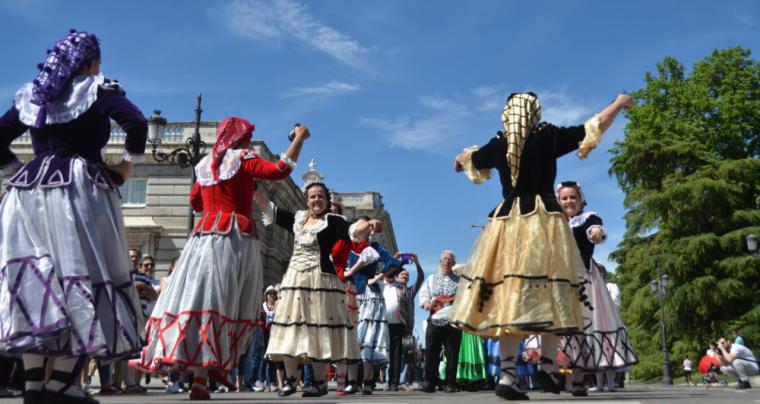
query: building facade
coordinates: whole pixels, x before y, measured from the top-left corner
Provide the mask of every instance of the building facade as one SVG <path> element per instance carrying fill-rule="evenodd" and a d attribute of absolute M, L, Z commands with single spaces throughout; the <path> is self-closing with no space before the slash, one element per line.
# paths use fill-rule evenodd
<path fill-rule="evenodd" d="M 137 165 L 131 177 L 119 190 L 129 247 L 138 249 L 144 254 L 152 255 L 156 262 L 157 277 L 164 276 L 173 258 L 178 256 L 185 245 L 189 231 L 195 219 L 192 211 L 189 207 L 189 197 L 191 186 L 191 167 L 184 168 L 168 160 L 162 161 L 162 150 L 167 156 L 171 151 L 185 146 L 195 131 L 195 122 L 172 122 L 167 125 L 160 143 L 155 146 L 148 144 L 146 150 L 146 162 Z M 264 270 L 264 285 L 278 284 L 287 267 L 292 252 L 293 240 L 291 233 L 275 225 L 265 227 L 260 223 L 259 215 L 255 214 Z M 355 193 L 345 193 L 335 192 L 335 199 L 345 204 L 349 220 L 363 215 L 382 220 L 385 224 L 383 233 L 375 238 L 393 252 L 397 251 L 390 215 L 385 211 L 380 194 L 375 192 Z M 306 208 L 302 188 L 290 177 L 280 181 L 260 181 L 257 193 L 261 192 L 278 206 L 293 212 Z M 117 164 L 122 157 L 125 132 L 114 124 L 109 143 L 103 151 L 107 164 Z M 28 132 L 12 143 L 12 150 L 20 160 L 27 161 L 33 157 L 31 139 Z M 199 131 L 208 153 L 213 146 L 215 132 L 221 122 L 201 122 Z M 270 161 L 275 161 L 280 157 L 271 152 L 263 141 L 254 139 L 250 146 L 257 154 Z M 305 175 L 312 175 L 316 170 L 315 163 Z"/>

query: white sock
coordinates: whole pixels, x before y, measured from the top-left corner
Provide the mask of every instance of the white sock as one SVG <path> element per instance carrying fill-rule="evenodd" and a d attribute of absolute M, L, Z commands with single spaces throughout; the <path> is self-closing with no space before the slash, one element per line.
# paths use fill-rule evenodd
<path fill-rule="evenodd" d="M 519 390 L 515 377 L 516 369 L 515 356 L 519 347 L 520 339 L 515 336 L 506 335 L 499 338 L 501 376 L 498 384 L 510 386 Z"/>
<path fill-rule="evenodd" d="M 41 391 L 44 381 L 44 377 L 45 357 L 40 355 L 30 354 L 23 354 L 23 359 L 24 369 L 27 371 L 33 370 L 40 369 L 43 377 L 39 380 L 25 380 L 25 389 L 28 390 Z"/>
<path fill-rule="evenodd" d="M 49 382 L 45 386 L 48 390 L 59 391 L 65 388 L 62 392 L 63 394 L 76 397 L 85 397 L 83 390 L 75 383 L 69 385 L 64 381 L 59 380 L 55 378 L 55 372 L 62 372 L 68 374 L 75 380 L 77 379 L 78 375 L 71 374 L 78 360 L 78 357 L 71 358 L 57 357 L 54 366 L 54 371 Z"/>

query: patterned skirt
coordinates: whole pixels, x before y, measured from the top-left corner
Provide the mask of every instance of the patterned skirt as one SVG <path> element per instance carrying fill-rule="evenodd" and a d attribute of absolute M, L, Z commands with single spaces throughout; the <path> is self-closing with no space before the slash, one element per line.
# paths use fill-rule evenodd
<path fill-rule="evenodd" d="M 560 349 L 569 359 L 570 367 L 587 371 L 599 371 L 624 369 L 638 363 L 638 358 L 633 348 L 626 329 L 595 261 L 591 260 L 591 267 L 589 271 L 590 288 L 588 287 L 592 310 L 585 309 L 584 314 L 587 322 L 583 333 L 563 338 Z"/>
<path fill-rule="evenodd" d="M 364 362 L 370 362 L 377 366 L 381 366 L 389 362 L 389 332 L 385 301 L 381 288 L 374 289 L 368 285 L 363 293 L 358 296 L 359 308 L 359 316 L 360 320 L 358 330 L 358 338 L 361 349 L 361 357 Z"/>
<path fill-rule="evenodd" d="M 350 316 L 346 296 L 346 285 L 337 275 L 321 272 L 318 246 L 304 246 L 296 245 L 291 261 L 282 281 L 277 309 L 272 327 L 266 354 L 271 361 L 281 361 L 287 358 L 296 358 L 301 362 L 324 362 L 355 363 L 361 360 L 355 325 Z"/>
<path fill-rule="evenodd" d="M 453 309 L 452 324 L 468 332 L 490 338 L 508 334 L 522 336 L 538 333 L 571 334 L 583 330 L 582 302 L 586 297 L 584 293 L 585 269 L 566 218 L 559 212 L 547 212 L 540 197 L 536 196 L 536 209 L 528 214 L 520 215 L 519 199 L 515 201 L 508 216 L 492 218 L 475 243 L 459 285 Z"/>
<path fill-rule="evenodd" d="M 129 363 L 145 371 L 155 371 L 164 366 L 180 368 L 212 367 L 226 373 L 237 367 L 238 358 L 246 352 L 257 319 L 263 280 L 262 264 L 258 242 L 255 238 L 238 232 L 237 224 L 233 223 L 231 232 L 224 234 L 196 234 L 190 237 L 165 288 L 161 293 L 147 324 L 148 343 L 143 350 L 140 358 Z"/>
<path fill-rule="evenodd" d="M 85 160 L 74 158 L 71 162 L 71 184 L 53 188 L 11 188 L 0 204 L 0 302 L 4 303 L 0 315 L 0 348 L 10 353 L 32 353 L 56 356 L 88 355 L 100 359 L 127 357 L 138 353 L 144 342 L 144 320 L 132 276 L 127 241 L 118 193 L 98 187 L 88 173 Z"/>

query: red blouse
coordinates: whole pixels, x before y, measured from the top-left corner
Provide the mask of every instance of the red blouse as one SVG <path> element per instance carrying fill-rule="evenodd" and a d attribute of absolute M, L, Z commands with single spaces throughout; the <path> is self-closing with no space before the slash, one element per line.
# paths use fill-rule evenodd
<path fill-rule="evenodd" d="M 204 234 L 210 233 L 225 234 L 231 230 L 233 223 L 237 222 L 238 230 L 243 234 L 256 235 L 255 223 L 251 218 L 253 202 L 253 196 L 256 189 L 255 179 L 274 180 L 280 180 L 288 177 L 292 170 L 291 166 L 280 159 L 276 164 L 266 160 L 247 150 L 229 150 L 227 154 L 218 180 L 209 179 L 210 156 L 206 156 L 197 166 L 198 181 L 193 185 L 190 196 L 190 203 L 194 210 L 203 213 L 192 234 L 200 232 Z"/>

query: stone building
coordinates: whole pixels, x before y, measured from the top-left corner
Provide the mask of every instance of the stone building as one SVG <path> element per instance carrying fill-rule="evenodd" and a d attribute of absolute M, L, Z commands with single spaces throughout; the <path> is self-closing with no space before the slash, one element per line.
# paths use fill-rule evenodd
<path fill-rule="evenodd" d="M 155 146 L 148 144 L 146 150 L 146 162 L 136 166 L 131 178 L 120 188 L 123 212 L 129 247 L 141 249 L 142 253 L 152 255 L 156 261 L 157 277 L 163 276 L 173 258 L 179 255 L 186 242 L 193 215 L 188 203 L 191 184 L 191 172 L 189 167 L 182 167 L 175 163 L 185 158 L 178 153 L 174 153 L 174 163 L 169 156 L 172 150 L 185 147 L 195 130 L 195 122 L 172 122 L 166 126 L 161 142 Z M 265 272 L 264 277 L 265 285 L 278 283 L 287 267 L 292 252 L 293 238 L 289 232 L 275 225 L 265 227 L 259 222 L 257 226 Z M 393 253 L 397 250 L 395 238 L 389 214 L 385 211 L 380 194 L 375 192 L 360 193 L 335 193 L 336 199 L 342 201 L 347 208 L 349 219 L 362 215 L 383 220 L 386 224 L 383 235 L 377 238 Z M 292 176 L 282 181 L 259 181 L 259 190 L 278 206 L 294 212 L 306 208 L 302 187 L 295 183 Z M 122 129 L 114 124 L 109 143 L 104 150 L 106 161 L 110 164 L 117 163 L 121 159 L 125 134 Z M 31 137 L 26 132 L 10 146 L 20 160 L 27 161 L 32 157 Z M 210 152 L 219 122 L 201 122 L 199 129 L 202 141 L 206 144 L 206 152 Z M 259 155 L 274 162 L 280 157 L 272 153 L 263 141 L 254 139 L 250 147 Z M 304 166 L 303 159 L 297 170 Z"/>

